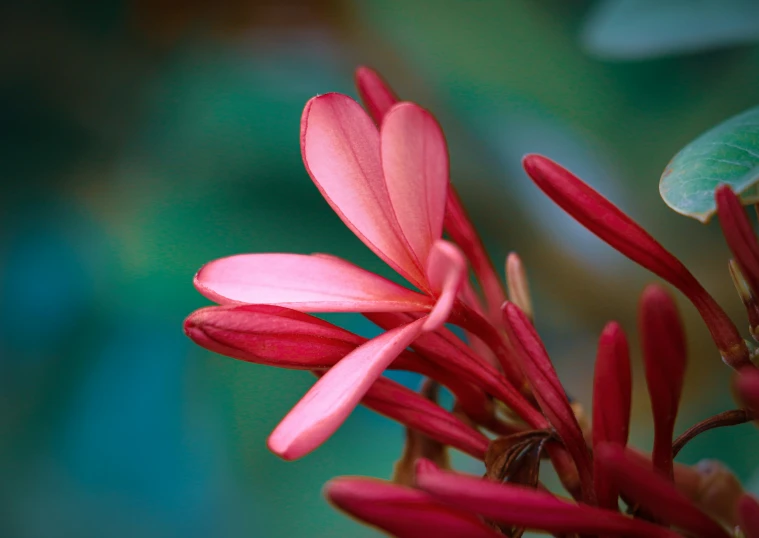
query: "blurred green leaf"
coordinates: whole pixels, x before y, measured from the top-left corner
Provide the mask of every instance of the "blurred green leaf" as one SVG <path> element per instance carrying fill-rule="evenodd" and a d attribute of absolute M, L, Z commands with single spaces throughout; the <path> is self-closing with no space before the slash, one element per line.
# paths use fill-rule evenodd
<path fill-rule="evenodd" d="M 675 211 L 706 223 L 715 212 L 714 190 L 721 184 L 730 184 L 737 193 L 741 194 L 745 204 L 759 201 L 759 192 L 756 185 L 759 180 L 759 107 L 755 107 L 723 122 L 684 147 L 671 161 L 665 169 L 660 180 L 660 193 L 665 202 Z"/>
<path fill-rule="evenodd" d="M 588 16 L 582 35 L 583 46 L 589 53 L 602 58 L 625 60 L 645 59 L 670 55 L 695 52 L 759 41 L 759 3 L 754 0 L 670 0 L 663 2 L 656 0 L 602 0 Z"/>

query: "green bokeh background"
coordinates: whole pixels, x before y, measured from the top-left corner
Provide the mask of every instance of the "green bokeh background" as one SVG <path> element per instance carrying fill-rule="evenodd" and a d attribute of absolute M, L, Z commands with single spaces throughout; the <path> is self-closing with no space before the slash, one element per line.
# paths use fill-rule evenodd
<path fill-rule="evenodd" d="M 285 2 L 105 2 L 40 0 L 9 6 L 2 18 L 0 77 L 0 536 L 12 538 L 377 536 L 332 510 L 320 496 L 321 485 L 334 475 L 355 474 L 388 477 L 402 447 L 402 428 L 361 408 L 325 446 L 299 462 L 283 463 L 265 449 L 265 436 L 311 384 L 310 375 L 236 362 L 198 349 L 181 334 L 182 318 L 207 302 L 192 289 L 192 275 L 205 261 L 235 253 L 272 251 L 329 252 L 388 275 L 388 271 L 339 221 L 313 187 L 300 161 L 298 134 L 301 109 L 310 96 L 331 91 L 352 93 L 352 70 L 361 63 L 379 68 L 401 94 L 436 112 L 449 140 L 454 181 L 500 267 L 507 251 L 518 250 L 527 264 L 537 305 L 537 322 L 570 393 L 589 406 L 594 340 L 606 320 L 619 319 L 634 337 L 636 298 L 645 283 L 656 280 L 573 224 L 537 192 L 518 166 L 522 154 L 539 151 L 569 166 L 627 210 L 688 264 L 743 328 L 746 322 L 726 271 L 727 252 L 716 226 L 704 226 L 670 212 L 658 197 L 658 174 L 680 147 L 712 125 L 759 102 L 759 34 L 748 27 L 712 33 L 713 12 L 680 25 L 676 9 L 658 10 L 661 3 L 641 2 L 635 16 L 624 14 L 630 2 L 463 0 L 292 0 Z M 729 378 L 693 309 L 679 298 L 688 325 L 692 359 L 678 431 L 731 405 Z M 759 437 L 750 425 L 708 434 L 681 453 L 681 462 L 719 456 L 751 485 Z M 637 445 L 646 449 L 652 440 L 645 388 L 637 371 L 634 434 Z M 744 21 L 753 3 L 722 2 L 728 23 Z M 372 334 L 373 328 L 357 316 L 335 317 L 357 333 Z M 623 10 L 624 28 L 606 27 L 605 11 Z M 689 31 L 687 52 L 670 44 Z M 462 468 L 479 472 L 475 462 L 462 460 Z M 395 376 L 413 385 L 413 376 Z"/>

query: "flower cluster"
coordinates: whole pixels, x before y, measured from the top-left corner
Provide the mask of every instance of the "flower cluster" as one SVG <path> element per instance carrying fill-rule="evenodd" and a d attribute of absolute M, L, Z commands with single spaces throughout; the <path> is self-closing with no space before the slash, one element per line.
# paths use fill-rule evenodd
<path fill-rule="evenodd" d="M 324 442 L 360 403 L 407 426 L 407 443 L 392 482 L 353 477 L 337 478 L 326 485 L 326 495 L 339 508 L 398 537 L 478 537 L 519 536 L 528 528 L 561 535 L 667 537 L 729 537 L 737 527 L 748 538 L 759 538 L 759 505 L 721 465 L 710 463 L 692 468 L 673 463 L 677 453 L 691 438 L 709 429 L 753 420 L 759 407 L 759 372 L 752 362 L 748 346 L 726 314 L 685 266 L 618 208 L 558 164 L 536 154 L 525 157 L 523 165 L 529 177 L 558 205 L 605 242 L 680 290 L 698 310 L 723 360 L 734 369 L 741 407 L 701 422 L 672 440 L 687 360 L 685 339 L 675 301 L 661 285 L 649 285 L 640 297 L 639 320 L 646 379 L 652 405 L 654 440 L 651 455 L 628 446 L 632 383 L 628 343 L 620 324 L 609 322 L 600 336 L 594 376 L 592 427 L 565 392 L 535 327 L 525 268 L 516 253 L 506 260 L 506 290 L 449 179 L 448 154 L 443 131 L 430 113 L 414 103 L 402 102 L 374 71 L 360 67 L 355 80 L 366 110 L 348 96 L 332 93 L 312 98 L 303 111 L 300 140 L 305 167 L 327 202 L 359 239 L 411 285 L 407 288 L 329 254 L 260 253 L 233 256 L 208 263 L 196 274 L 195 285 L 202 294 L 220 305 L 197 310 L 184 322 L 187 335 L 206 349 L 246 361 L 313 372 L 318 380 L 269 436 L 268 448 L 285 459 L 301 458 Z M 716 192 L 720 222 L 735 259 L 730 269 L 746 308 L 752 335 L 759 335 L 759 245 L 738 197 L 726 186 Z M 359 312 L 385 331 L 370 341 L 309 314 L 321 312 Z M 466 476 L 450 470 L 445 450 L 449 446 L 484 461 L 485 477 Z M 382 376 L 386 368 L 418 372 L 428 379 L 417 393 Z M 548 490 L 540 479 L 541 460 L 549 459 L 571 500 Z M 445 386 L 456 398 L 451 411 L 436 403 L 438 386 Z M 447 323 L 462 328 L 466 341 L 447 328 Z"/>

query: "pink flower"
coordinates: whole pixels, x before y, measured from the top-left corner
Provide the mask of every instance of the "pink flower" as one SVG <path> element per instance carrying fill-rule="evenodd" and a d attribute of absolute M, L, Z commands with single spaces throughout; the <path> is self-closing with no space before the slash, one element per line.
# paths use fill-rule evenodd
<path fill-rule="evenodd" d="M 257 304 L 284 307 L 304 312 L 345 312 L 415 314 L 373 340 L 360 344 L 336 362 L 282 421 L 269 438 L 269 448 L 286 459 L 298 458 L 317 447 L 340 425 L 374 382 L 402 351 L 425 333 L 433 333 L 447 321 L 455 322 L 482 339 L 497 356 L 513 382 L 521 380 L 502 335 L 479 315 L 479 303 L 466 300 L 466 260 L 455 245 L 441 240 L 448 190 L 448 161 L 446 144 L 440 127 L 428 112 L 413 103 L 390 103 L 391 99 L 374 91 L 371 111 L 382 114 L 379 130 L 357 102 L 341 94 L 328 94 L 314 98 L 305 107 L 301 127 L 301 143 L 304 162 L 315 184 L 342 220 L 363 242 L 419 291 L 408 289 L 333 256 L 269 253 L 232 256 L 206 264 L 196 275 L 195 285 L 202 294 L 223 305 Z M 484 373 L 511 407 L 533 425 L 543 421 L 530 404 L 495 371 Z M 239 357 L 239 347 L 218 345 L 205 337 L 216 329 L 196 315 L 190 323 L 194 338 L 210 348 Z M 218 315 L 239 318 L 240 312 L 226 311 Z M 488 423 L 498 429 L 498 422 L 491 419 Z"/>

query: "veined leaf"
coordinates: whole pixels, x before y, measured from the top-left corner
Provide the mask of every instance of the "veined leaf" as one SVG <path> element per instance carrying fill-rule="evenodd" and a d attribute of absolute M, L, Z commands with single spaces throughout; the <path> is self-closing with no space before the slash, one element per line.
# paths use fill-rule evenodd
<path fill-rule="evenodd" d="M 660 182 L 660 193 L 665 202 L 675 211 L 705 223 L 709 220 L 716 210 L 714 191 L 720 184 L 729 184 L 746 204 L 759 202 L 759 112 L 758 106 L 729 119 L 708 131 L 686 146 L 672 159 L 663 172 Z"/>

